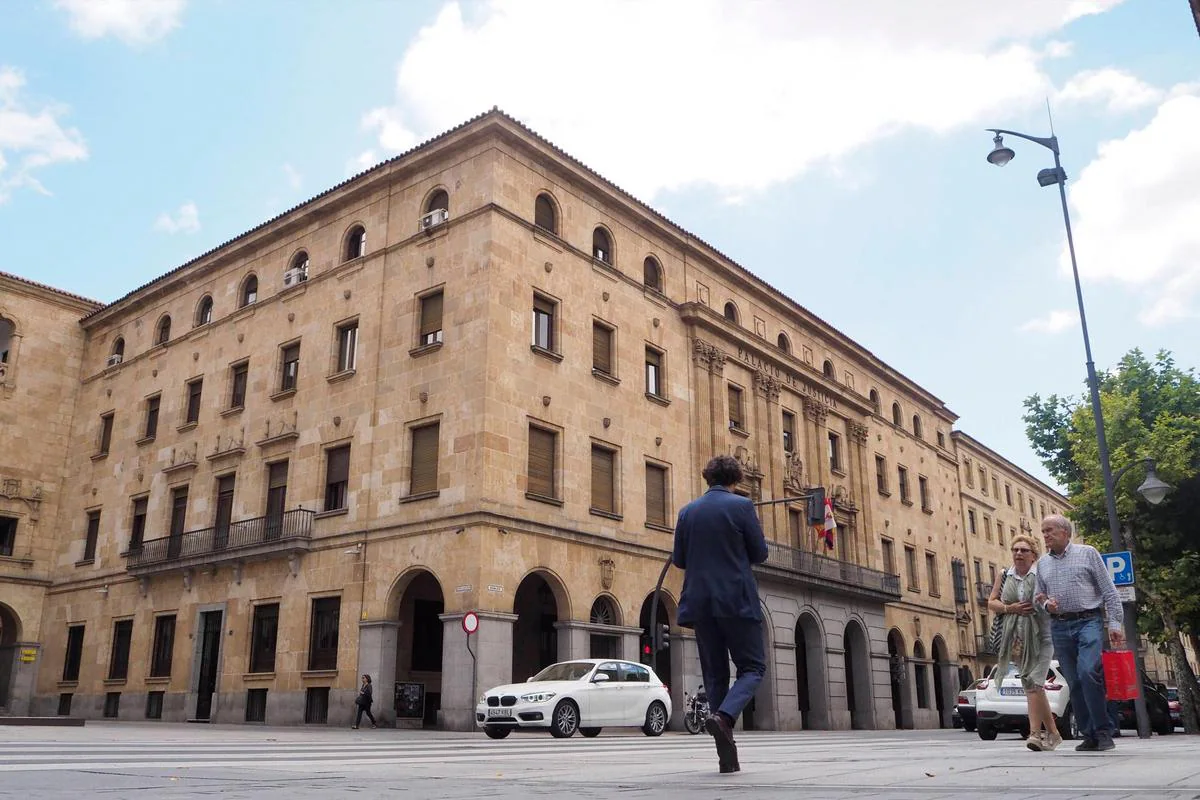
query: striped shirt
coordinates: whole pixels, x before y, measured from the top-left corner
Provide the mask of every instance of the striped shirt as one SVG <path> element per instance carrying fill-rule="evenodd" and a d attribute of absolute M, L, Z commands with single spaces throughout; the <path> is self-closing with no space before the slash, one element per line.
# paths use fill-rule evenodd
<path fill-rule="evenodd" d="M 1117 591 L 1098 551 L 1090 545 L 1070 541 L 1063 553 L 1059 555 L 1048 552 L 1037 561 L 1037 578 L 1038 592 L 1058 601 L 1056 614 L 1076 613 L 1104 609 L 1106 613 L 1108 628 L 1114 630 L 1121 629 L 1123 621 L 1123 609 Z"/>

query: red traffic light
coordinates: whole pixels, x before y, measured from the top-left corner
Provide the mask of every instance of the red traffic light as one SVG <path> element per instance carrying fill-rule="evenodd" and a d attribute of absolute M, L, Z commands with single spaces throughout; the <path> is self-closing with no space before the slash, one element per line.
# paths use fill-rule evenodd
<path fill-rule="evenodd" d="M 648 655 L 651 653 L 651 647 L 648 645 L 644 645 L 643 648 L 643 654 Z"/>

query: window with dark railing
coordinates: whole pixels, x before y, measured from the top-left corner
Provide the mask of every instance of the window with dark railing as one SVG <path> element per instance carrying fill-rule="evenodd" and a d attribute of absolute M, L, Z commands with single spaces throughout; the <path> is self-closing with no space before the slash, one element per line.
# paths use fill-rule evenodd
<path fill-rule="evenodd" d="M 345 509 L 347 505 L 347 497 L 350 459 L 350 444 L 327 450 L 326 479 L 326 485 L 324 510 L 329 511 Z"/>
<path fill-rule="evenodd" d="M 334 670 L 337 666 L 337 656 L 340 613 L 340 597 L 315 598 L 312 603 L 312 618 L 310 634 L 309 670 Z"/>
<path fill-rule="evenodd" d="M 187 404 L 185 420 L 185 424 L 190 424 L 198 422 L 200 413 L 203 387 L 203 378 L 195 379 L 187 384 Z"/>
<path fill-rule="evenodd" d="M 4 516 L 0 516 L 0 556 L 10 557 L 14 554 L 17 523 L 17 518 Z"/>
<path fill-rule="evenodd" d="M 966 564 L 959 559 L 952 560 L 952 571 L 955 600 L 956 604 L 963 605 L 967 604 L 969 600 L 968 593 Z"/>
<path fill-rule="evenodd" d="M 231 384 L 230 409 L 242 408 L 245 404 L 248 379 L 248 362 L 242 362 L 231 367 Z"/>
<path fill-rule="evenodd" d="M 356 356 L 358 332 L 358 320 L 339 326 L 337 333 L 338 341 L 337 372 L 343 372 L 356 369 Z"/>
<path fill-rule="evenodd" d="M 280 387 L 280 391 L 288 391 L 297 389 L 300 354 L 300 343 L 292 343 L 282 348 L 281 360 L 282 364 Z"/>
<path fill-rule="evenodd" d="M 323 724 L 327 722 L 328 714 L 330 687 L 311 687 L 306 690 L 305 719 L 305 724 Z"/>
<path fill-rule="evenodd" d="M 93 561 L 95 557 L 97 547 L 101 515 L 101 511 L 93 511 L 88 513 L 86 534 L 83 557 L 83 561 Z"/>
<path fill-rule="evenodd" d="M 247 696 L 245 716 L 245 722 L 265 722 L 267 695 L 268 690 L 264 688 L 247 689 Z"/>
<path fill-rule="evenodd" d="M 85 625 L 73 625 L 68 627 L 67 644 L 65 652 L 62 682 L 76 682 L 79 678 L 85 629 Z"/>
<path fill-rule="evenodd" d="M 150 669 L 150 677 L 169 677 L 172 671 L 173 651 L 175 635 L 176 615 L 165 615 L 156 617 Z"/>
<path fill-rule="evenodd" d="M 279 603 L 255 605 L 252 626 L 250 663 L 249 672 L 254 673 L 268 673 L 275 672 L 276 650 L 279 610 Z"/>
<path fill-rule="evenodd" d="M 110 450 L 115 414 L 111 412 L 101 416 L 101 430 L 98 454 L 107 454 Z"/>
<path fill-rule="evenodd" d="M 121 692 L 106 692 L 102 715 L 106 718 L 117 718 L 119 714 Z"/>
<path fill-rule="evenodd" d="M 182 532 L 177 535 L 144 541 L 140 548 L 129 551 L 127 567 L 134 568 L 214 554 L 234 554 L 240 549 L 278 542 L 283 543 L 310 538 L 314 511 L 306 509 L 294 509 L 286 512 L 281 511 L 275 516 L 268 516 L 232 521 L 227 524 Z"/>
<path fill-rule="evenodd" d="M 152 439 L 156 437 L 161 401 L 161 395 L 155 395 L 147 399 L 146 404 L 146 418 L 145 423 L 144 438 L 148 439 Z"/>
<path fill-rule="evenodd" d="M 147 719 L 161 719 L 165 694 L 163 691 L 150 691 L 147 695 L 147 702 L 145 715 Z"/>
<path fill-rule="evenodd" d="M 108 680 L 123 680 L 127 678 L 133 623 L 131 618 L 114 622 L 114 628 L 108 675 Z"/>

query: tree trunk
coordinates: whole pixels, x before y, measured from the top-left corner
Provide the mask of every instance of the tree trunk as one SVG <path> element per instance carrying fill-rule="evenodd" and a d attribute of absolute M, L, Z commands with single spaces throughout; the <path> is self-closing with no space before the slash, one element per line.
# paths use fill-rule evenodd
<path fill-rule="evenodd" d="M 1190 664 L 1187 659 L 1181 636 L 1172 613 L 1165 608 L 1160 608 L 1163 622 L 1168 635 L 1167 643 L 1175 674 L 1181 707 L 1181 720 L 1186 734 L 1200 734 L 1200 686 Z"/>

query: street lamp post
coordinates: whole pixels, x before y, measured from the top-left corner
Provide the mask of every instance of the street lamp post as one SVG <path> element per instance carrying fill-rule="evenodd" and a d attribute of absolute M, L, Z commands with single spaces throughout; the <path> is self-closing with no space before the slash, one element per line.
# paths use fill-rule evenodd
<path fill-rule="evenodd" d="M 988 162 L 1003 167 L 1015 157 L 1014 151 L 1003 144 L 1003 135 L 1009 135 L 1036 143 L 1050 150 L 1054 157 L 1054 168 L 1040 170 L 1037 176 L 1040 187 L 1058 186 L 1072 269 L 1086 357 L 1087 376 L 1091 405 L 1095 423 L 1099 458 L 1102 475 L 1111 543 L 1114 550 L 1124 549 L 1115 500 L 1115 482 L 1112 474 L 1100 399 L 1098 383 L 1092 354 L 1065 190 L 1066 174 L 1061 165 L 1059 144 L 1056 136 L 1038 137 L 1003 129 L 987 129 L 994 134 L 994 147 L 987 157 Z M 1135 702 L 1140 738 L 1149 738 L 1150 732 L 1141 683 L 1142 660 L 1139 653 L 1136 623 L 1136 603 L 1125 603 L 1124 607 L 1125 625 L 1127 644 L 1133 649 L 1139 672 Z"/>

